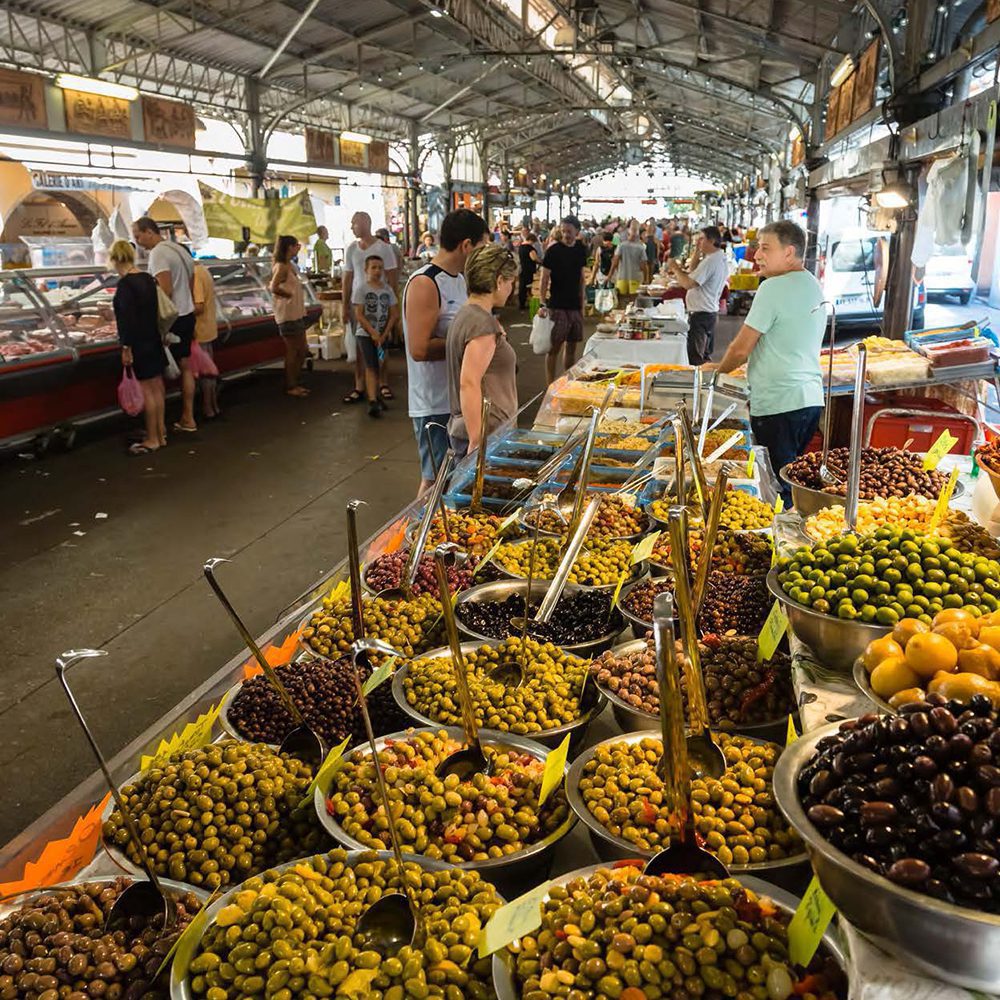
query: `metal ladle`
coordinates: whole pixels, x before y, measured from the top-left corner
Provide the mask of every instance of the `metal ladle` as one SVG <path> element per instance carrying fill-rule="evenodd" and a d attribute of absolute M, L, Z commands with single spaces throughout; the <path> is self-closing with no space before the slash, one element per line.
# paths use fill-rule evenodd
<path fill-rule="evenodd" d="M 441 596 L 444 621 L 462 714 L 462 722 L 468 746 L 448 755 L 439 762 L 434 773 L 441 778 L 454 774 L 464 780 L 473 774 L 480 773 L 489 774 L 493 766 L 486 756 L 479 737 L 479 729 L 468 684 L 467 665 L 462 650 L 448 584 L 447 569 L 449 560 L 453 560 L 457 551 L 454 545 L 442 544 L 435 549 L 435 562 Z"/>
<path fill-rule="evenodd" d="M 98 745 L 70 688 L 66 676 L 70 669 L 85 659 L 107 656 L 106 650 L 82 649 L 65 652 L 56 659 L 56 674 L 74 713 L 89 743 L 123 820 L 130 839 L 148 881 L 135 881 L 118 895 L 107 916 L 105 927 L 109 929 L 133 917 L 150 919 L 162 914 L 165 928 L 174 924 L 178 918 L 174 900 L 166 893 L 157 876 L 148 856 L 133 816 L 128 809 Z"/>
<path fill-rule="evenodd" d="M 356 640 L 352 645 L 352 656 L 355 667 L 353 672 L 359 705 L 362 715 L 370 748 L 380 796 L 386 817 L 392 849 L 398 868 L 403 891 L 386 893 L 370 906 L 359 918 L 356 929 L 376 951 L 386 958 L 394 956 L 406 945 L 420 947 L 424 939 L 424 927 L 418 904 L 407 879 L 404 863 L 382 768 L 378 765 L 378 752 L 358 666 L 359 661 L 374 651 L 384 652 L 383 644 L 366 640 Z"/>
<path fill-rule="evenodd" d="M 286 752 L 308 763 L 318 770 L 324 760 L 327 752 L 322 739 L 307 723 L 248 629 L 223 591 L 215 576 L 215 567 L 230 560 L 214 557 L 205 562 L 203 572 L 210 586 L 218 599 L 230 616 L 240 636 L 257 661 L 268 680 L 272 684 L 296 725 L 281 742 L 278 752 Z"/>
<path fill-rule="evenodd" d="M 683 704 L 680 686 L 680 674 L 677 662 L 673 618 L 673 601 L 670 593 L 660 593 L 653 601 L 653 631 L 659 692 L 659 713 L 662 741 L 662 752 L 656 770 L 664 785 L 664 799 L 671 816 L 677 819 L 676 832 L 667 848 L 658 853 L 644 865 L 644 874 L 651 875 L 704 873 L 716 878 L 728 878 L 729 871 L 720 860 L 698 844 L 690 802 L 691 776 L 688 753 L 688 741 L 684 732 Z"/>
<path fill-rule="evenodd" d="M 823 443 L 819 474 L 822 485 L 829 486 L 837 484 L 839 480 L 829 470 L 827 465 L 832 427 L 832 397 L 834 358 L 837 318 L 835 303 L 829 300 L 825 300 L 811 310 L 814 313 L 829 306 L 832 312 L 828 370 L 824 418 Z"/>
<path fill-rule="evenodd" d="M 681 626 L 682 638 L 686 653 L 685 666 L 686 689 L 690 720 L 687 748 L 688 755 L 695 763 L 696 773 L 720 779 L 726 769 L 726 760 L 721 748 L 715 743 L 708 725 L 707 701 L 698 648 L 698 638 L 688 570 L 687 513 L 683 507 L 671 508 L 668 522 L 670 536 L 671 556 L 674 572 L 674 590 Z"/>

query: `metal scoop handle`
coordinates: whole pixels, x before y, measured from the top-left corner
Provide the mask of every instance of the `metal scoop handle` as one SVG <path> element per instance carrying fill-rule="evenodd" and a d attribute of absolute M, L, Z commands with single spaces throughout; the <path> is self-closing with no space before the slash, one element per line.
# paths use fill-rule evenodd
<path fill-rule="evenodd" d="M 655 596 L 653 610 L 653 634 L 656 657 L 656 670 L 659 694 L 659 717 L 662 741 L 662 752 L 657 771 L 665 786 L 664 791 L 669 811 L 678 817 L 678 827 L 683 841 L 689 808 L 690 777 L 679 669 L 677 664 L 673 612 L 673 596 L 667 592 Z"/>
<path fill-rule="evenodd" d="M 682 401 L 680 408 L 681 423 L 684 434 L 684 439 L 691 463 L 692 474 L 700 492 L 702 506 L 706 517 L 709 500 L 709 494 L 707 480 L 701 462 L 696 443 L 689 414 Z"/>
<path fill-rule="evenodd" d="M 436 481 L 438 474 L 438 469 L 434 452 L 431 428 L 441 429 L 447 436 L 447 426 L 432 420 L 424 425 L 424 432 L 427 442 L 432 470 Z M 444 534 L 446 541 L 452 541 L 448 514 L 446 504 L 441 500 L 438 506 L 441 515 Z"/>
<path fill-rule="evenodd" d="M 560 564 L 535 616 L 537 622 L 549 622 L 565 588 L 570 572 L 599 509 L 602 498 L 598 495 L 591 499 L 581 517 L 562 557 Z"/>
<path fill-rule="evenodd" d="M 581 518 L 585 504 L 590 475 L 590 468 L 593 456 L 598 427 L 603 411 L 602 409 L 598 409 L 593 412 L 582 457 L 579 482 L 577 486 L 572 513 L 570 519 L 569 534 L 572 535 Z"/>
<path fill-rule="evenodd" d="M 710 374 L 706 402 L 703 411 L 697 449 L 699 456 L 703 454 L 709 423 L 711 419 L 718 372 L 714 371 Z"/>
<path fill-rule="evenodd" d="M 352 630 L 355 640 L 362 640 L 366 637 L 363 617 L 363 601 L 359 546 L 356 515 L 359 508 L 367 503 L 363 500 L 353 499 L 348 502 L 346 507 L 347 521 L 349 574 L 352 615 Z"/>
<path fill-rule="evenodd" d="M 703 604 L 714 553 L 714 547 L 718 534 L 718 530 L 728 484 L 728 476 L 725 470 L 719 470 L 709 508 L 709 514 L 704 533 L 702 553 L 698 562 L 693 594 L 694 617 L 700 613 Z"/>
<path fill-rule="evenodd" d="M 855 376 L 849 461 L 848 478 L 845 502 L 845 520 L 847 531 L 852 532 L 856 530 L 858 509 L 862 451 L 863 419 L 867 358 L 867 347 L 861 342 L 858 346 L 858 358 Z"/>
<path fill-rule="evenodd" d="M 151 863 L 141 839 L 137 825 L 120 792 L 97 742 L 90 729 L 67 680 L 67 673 L 83 660 L 106 656 L 107 650 L 81 649 L 64 652 L 56 660 L 55 671 L 73 712 L 92 750 L 118 809 L 121 813 L 128 833 L 147 878 L 164 901 L 166 908 L 166 927 L 176 922 L 177 914 L 175 902 L 164 890 Z"/>
<path fill-rule="evenodd" d="M 471 510 L 477 513 L 482 507 L 482 502 L 486 461 L 486 446 L 488 434 L 487 429 L 491 407 L 491 400 L 483 394 L 481 409 L 481 421 L 478 453 L 476 457 L 476 469 L 471 500 Z"/>
<path fill-rule="evenodd" d="M 419 530 L 408 555 L 400 581 L 404 594 L 410 595 L 418 570 L 420 558 L 424 551 L 435 512 L 441 502 L 446 482 L 451 471 L 455 456 L 453 451 L 449 448 L 438 471 L 421 520 Z"/>

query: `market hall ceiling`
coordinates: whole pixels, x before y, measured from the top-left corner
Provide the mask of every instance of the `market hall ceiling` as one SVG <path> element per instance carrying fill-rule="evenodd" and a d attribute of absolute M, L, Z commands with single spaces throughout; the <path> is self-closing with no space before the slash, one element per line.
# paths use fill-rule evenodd
<path fill-rule="evenodd" d="M 8 0 L 0 23 L 0 52 L 7 65 L 97 75 L 194 102 L 204 113 L 229 118 L 245 133 L 248 107 L 259 106 L 265 128 L 352 128 L 393 140 L 431 136 L 441 145 L 472 135 L 488 144 L 489 161 L 573 178 L 619 164 L 626 143 L 642 138 L 651 170 L 667 162 L 695 173 L 723 178 L 748 172 L 764 153 L 782 150 L 792 122 L 809 120 L 814 76 L 852 5 L 826 0 L 282 0 Z"/>

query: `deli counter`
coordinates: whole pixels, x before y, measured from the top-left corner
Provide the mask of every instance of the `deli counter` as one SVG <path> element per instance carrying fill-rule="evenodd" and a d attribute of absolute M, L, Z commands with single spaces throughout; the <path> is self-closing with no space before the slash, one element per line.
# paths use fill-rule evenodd
<path fill-rule="evenodd" d="M 118 275 L 100 266 L 5 270 L 0 273 L 0 444 L 47 440 L 55 430 L 69 431 L 75 424 L 116 411 L 116 387 L 121 375 L 121 361 L 112 302 Z M 246 259 L 201 261 L 214 278 L 218 330 L 214 358 L 221 375 L 242 371 L 283 358 L 283 347 L 273 316 L 269 261 Z M 317 320 L 322 309 L 309 282 L 305 282 L 308 324 Z"/>

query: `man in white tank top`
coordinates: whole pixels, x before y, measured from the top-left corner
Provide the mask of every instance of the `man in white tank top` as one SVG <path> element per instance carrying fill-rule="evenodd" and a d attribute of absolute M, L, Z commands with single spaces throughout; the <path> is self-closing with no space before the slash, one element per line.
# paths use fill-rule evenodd
<path fill-rule="evenodd" d="M 411 275 L 402 295 L 403 330 L 407 360 L 409 414 L 412 420 L 421 463 L 421 482 L 418 496 L 423 495 L 433 483 L 435 467 L 440 467 L 448 447 L 447 425 L 450 418 L 450 402 L 445 351 L 447 331 L 451 320 L 467 299 L 464 271 L 465 262 L 472 249 L 486 240 L 490 234 L 485 221 L 471 210 L 461 209 L 447 214 L 442 223 L 439 242 L 440 249 L 433 259 Z"/>

